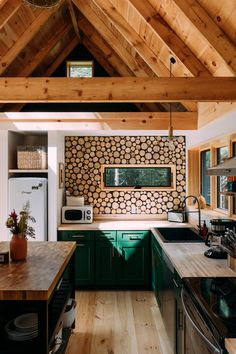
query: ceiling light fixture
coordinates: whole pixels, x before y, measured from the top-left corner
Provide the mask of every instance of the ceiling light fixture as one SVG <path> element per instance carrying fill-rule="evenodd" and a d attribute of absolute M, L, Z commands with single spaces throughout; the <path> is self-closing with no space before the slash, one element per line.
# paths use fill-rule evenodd
<path fill-rule="evenodd" d="M 62 1 L 60 0 L 24 0 L 27 4 L 28 5 L 32 5 L 36 7 L 43 8 L 49 8 L 59 5 L 59 3 Z"/>
<path fill-rule="evenodd" d="M 175 148 L 173 140 L 173 134 L 172 117 L 172 105 L 170 101 L 169 106 L 169 131 L 168 133 L 169 147 L 170 150 L 174 150 Z M 172 56 L 170 58 L 170 78 L 172 74 L 172 64 L 174 64 L 176 63 L 176 59 Z"/>

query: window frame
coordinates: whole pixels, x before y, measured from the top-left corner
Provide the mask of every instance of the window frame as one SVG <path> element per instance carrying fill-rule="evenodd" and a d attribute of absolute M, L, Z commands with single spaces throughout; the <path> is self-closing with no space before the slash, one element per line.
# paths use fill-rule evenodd
<path fill-rule="evenodd" d="M 141 165 L 135 164 L 105 164 L 101 165 L 101 190 L 117 191 L 151 191 L 149 190 L 156 191 L 172 191 L 176 190 L 176 165 L 172 164 L 145 164 Z M 120 168 L 124 167 L 129 168 L 145 168 L 156 167 L 154 168 L 162 167 L 166 167 L 171 168 L 171 186 L 169 187 L 143 187 L 139 188 L 131 187 L 108 187 L 104 185 L 104 177 L 105 169 L 109 167 L 112 168 Z"/>
<path fill-rule="evenodd" d="M 69 75 L 70 73 L 70 68 L 73 66 L 83 67 L 90 66 L 92 67 L 92 74 L 91 78 L 94 77 L 94 61 L 92 60 L 68 60 L 70 61 L 66 61 L 66 67 L 67 77 L 70 78 L 76 78 Z M 77 78 L 81 78 L 83 77 L 79 77 Z M 88 78 L 90 77 L 85 77 Z"/>
<path fill-rule="evenodd" d="M 210 168 L 212 165 L 212 153 L 210 145 L 208 148 L 205 148 L 199 151 L 200 156 L 199 157 L 199 161 L 200 169 L 199 167 L 200 181 L 199 186 L 200 194 L 203 195 L 202 192 L 202 184 L 203 186 L 202 179 L 202 153 L 209 151 L 210 153 Z M 210 201 L 209 205 L 208 203 L 206 204 L 208 208 L 210 208 L 212 204 L 212 181 L 210 177 Z"/>
<path fill-rule="evenodd" d="M 228 146 L 229 152 L 228 156 L 231 157 L 233 156 L 233 144 L 236 143 L 236 131 L 224 135 L 218 139 L 210 140 L 205 143 L 191 147 L 188 151 L 188 178 L 187 183 L 188 187 L 188 193 L 191 192 L 190 194 L 199 195 L 201 190 L 201 157 L 200 152 L 206 150 L 211 150 L 211 166 L 215 166 L 217 163 L 216 149 L 224 146 Z M 236 220 L 236 207 L 234 210 L 234 202 L 236 204 L 236 197 L 229 195 L 228 198 L 228 209 L 224 210 L 217 207 L 217 176 L 210 176 L 211 186 L 211 205 L 209 206 L 207 205 L 205 210 L 211 210 L 224 217 L 226 216 Z"/>

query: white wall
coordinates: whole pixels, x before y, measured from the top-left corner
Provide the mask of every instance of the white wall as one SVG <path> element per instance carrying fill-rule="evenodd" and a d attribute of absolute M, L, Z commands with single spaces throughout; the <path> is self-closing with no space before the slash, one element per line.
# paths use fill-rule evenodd
<path fill-rule="evenodd" d="M 223 115 L 219 118 L 211 122 L 210 123 L 191 134 L 191 136 L 188 135 L 186 140 L 187 142 L 187 147 L 190 148 L 201 144 L 213 139 L 222 137 L 223 135 L 231 133 L 236 131 L 236 110 L 234 110 Z"/>
<path fill-rule="evenodd" d="M 6 131 L 0 131 L 0 241 L 7 240 L 8 238 L 8 231 L 5 225 L 7 217 L 9 212 L 8 207 L 8 132 Z"/>

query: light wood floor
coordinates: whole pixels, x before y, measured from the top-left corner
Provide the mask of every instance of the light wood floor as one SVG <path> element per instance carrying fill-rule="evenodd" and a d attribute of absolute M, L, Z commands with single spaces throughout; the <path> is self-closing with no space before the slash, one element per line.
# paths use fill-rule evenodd
<path fill-rule="evenodd" d="M 77 308 L 76 327 L 73 334 L 71 335 L 66 354 L 169 354 L 171 353 L 159 310 L 154 295 L 151 291 L 76 291 Z"/>

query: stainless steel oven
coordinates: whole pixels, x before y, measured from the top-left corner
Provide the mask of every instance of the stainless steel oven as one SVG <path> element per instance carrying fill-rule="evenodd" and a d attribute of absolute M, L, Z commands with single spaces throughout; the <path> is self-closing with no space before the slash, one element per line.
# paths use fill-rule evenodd
<path fill-rule="evenodd" d="M 227 354 L 224 343 L 225 338 L 236 338 L 236 278 L 225 278 L 187 278 L 183 279 L 183 288 L 181 294 L 182 303 L 184 314 L 184 354 Z"/>
<path fill-rule="evenodd" d="M 201 314 L 196 307 L 189 295 L 183 290 L 181 295 L 182 299 L 182 303 L 185 317 L 184 336 L 184 353 L 187 354 L 221 354 L 226 353 L 223 348 L 221 348 L 219 344 L 213 335 L 210 328 L 209 328 L 206 320 Z"/>

